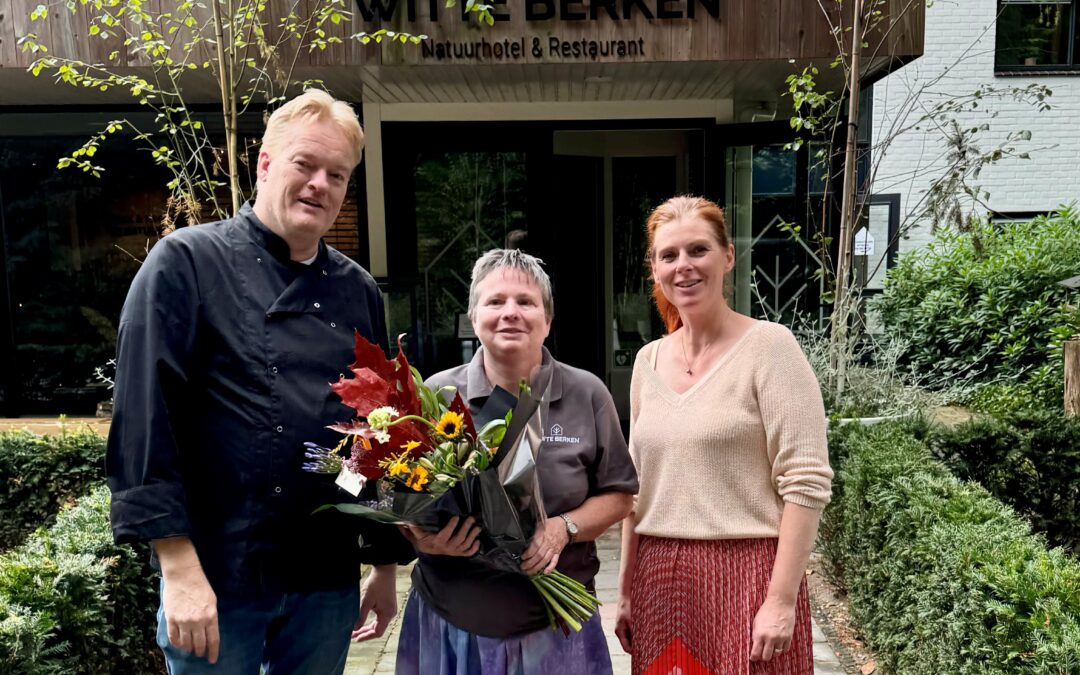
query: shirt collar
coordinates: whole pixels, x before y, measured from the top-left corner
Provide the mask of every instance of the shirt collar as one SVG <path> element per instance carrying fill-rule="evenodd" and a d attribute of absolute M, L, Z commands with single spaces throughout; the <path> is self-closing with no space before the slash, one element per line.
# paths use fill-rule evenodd
<path fill-rule="evenodd" d="M 266 226 L 254 212 L 251 201 L 244 204 L 236 216 L 236 220 L 242 225 L 253 242 L 258 246 L 264 249 L 280 262 L 290 266 L 297 265 L 300 270 L 309 267 L 291 259 L 291 251 L 286 241 Z M 311 263 L 310 268 L 324 268 L 328 258 L 325 243 L 320 239 L 315 260 Z"/>
<path fill-rule="evenodd" d="M 468 365 L 466 373 L 466 385 L 469 402 L 490 396 L 493 390 L 493 386 L 488 379 L 484 367 L 484 350 L 481 345 Z M 542 361 L 540 366 L 542 373 L 551 371 L 551 381 L 545 398 L 549 403 L 560 399 L 563 393 L 561 368 L 555 367 L 559 364 L 551 355 L 546 347 L 542 347 Z M 517 392 L 510 392 L 513 396 L 517 397 Z"/>

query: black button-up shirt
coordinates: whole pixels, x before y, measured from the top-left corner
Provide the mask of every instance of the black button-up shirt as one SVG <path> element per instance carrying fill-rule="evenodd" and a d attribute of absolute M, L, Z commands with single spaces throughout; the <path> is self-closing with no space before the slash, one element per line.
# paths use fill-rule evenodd
<path fill-rule="evenodd" d="M 120 320 L 113 420 L 108 442 L 107 469 L 112 494 L 111 522 L 118 543 L 185 535 L 191 538 L 212 586 L 218 594 L 248 595 L 263 592 L 339 588 L 358 581 L 360 561 L 378 564 L 410 561 L 413 549 L 395 530 L 332 511 L 311 515 L 319 505 L 348 500 L 331 477 L 303 472 L 305 440 L 332 447 L 341 437 L 324 426 L 354 415 L 328 387 L 351 364 L 354 330 L 387 349 L 383 301 L 372 277 L 357 264 L 323 243 L 310 266 L 291 261 L 288 245 L 260 222 L 247 204 L 235 218 L 176 231 L 155 245 L 132 283 Z"/>

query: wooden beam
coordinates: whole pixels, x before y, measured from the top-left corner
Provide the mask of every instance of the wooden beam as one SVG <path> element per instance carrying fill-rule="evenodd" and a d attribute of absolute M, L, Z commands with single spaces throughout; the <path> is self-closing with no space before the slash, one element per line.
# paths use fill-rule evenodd
<path fill-rule="evenodd" d="M 1080 335 L 1066 342 L 1064 346 L 1064 404 L 1066 417 L 1080 417 Z"/>
<path fill-rule="evenodd" d="M 381 130 L 382 118 L 382 104 L 366 103 L 362 109 L 365 138 L 365 179 L 368 216 L 369 272 L 376 277 L 385 277 L 388 273 L 388 264 L 385 213 L 385 197 Z"/>

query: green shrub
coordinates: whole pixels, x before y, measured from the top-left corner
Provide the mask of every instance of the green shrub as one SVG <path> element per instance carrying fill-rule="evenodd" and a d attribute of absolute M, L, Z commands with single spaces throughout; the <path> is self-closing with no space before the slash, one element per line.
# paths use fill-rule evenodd
<path fill-rule="evenodd" d="M 1056 283 L 1080 272 L 1080 209 L 1064 206 L 1056 215 L 1018 223 L 974 222 L 969 232 L 942 231 L 929 246 L 905 253 L 887 276 L 883 294 L 873 301 L 889 334 L 906 345 L 902 361 L 925 378 L 944 384 L 1000 382 L 1023 387 L 1042 404 L 1060 407 L 1062 392 L 1061 366 L 1064 340 L 1080 332 L 1080 314 L 1074 294 Z"/>
<path fill-rule="evenodd" d="M 50 522 L 63 504 L 69 503 L 86 492 L 88 487 L 104 479 L 105 439 L 90 431 L 52 436 L 40 436 L 26 432 L 0 432 L 0 474 L 8 478 L 0 487 L 0 551 L 16 546 L 34 529 Z"/>
<path fill-rule="evenodd" d="M 1045 533 L 1051 544 L 1063 546 L 1080 554 L 1080 420 L 1070 420 L 1058 414 L 1035 414 L 996 419 L 983 419 L 951 429 L 936 429 L 929 438 L 932 450 L 959 478 L 979 482 L 992 494 L 1011 506 L 1030 520 L 1035 530 Z"/>
<path fill-rule="evenodd" d="M 840 458 L 832 503 L 826 510 L 823 522 L 823 551 L 849 592 L 853 613 L 886 670 L 903 675 L 1048 674 L 1080 673 L 1080 564 L 1057 549 L 1047 550 L 1041 537 L 1031 534 L 1027 524 L 979 486 L 961 482 L 931 457 L 928 447 L 900 424 L 883 424 L 872 427 L 844 429 L 833 433 L 834 455 Z"/>
<path fill-rule="evenodd" d="M 965 406 L 975 412 L 997 416 L 1003 416 L 1044 410 L 1049 407 L 1049 402 L 1042 396 L 1029 384 L 1003 383 L 992 383 L 977 387 L 966 397 L 962 401 Z"/>
<path fill-rule="evenodd" d="M 161 658 L 154 642 L 157 582 L 145 548 L 114 544 L 108 518 L 109 492 L 101 485 L 72 507 L 62 510 L 52 528 L 39 530 L 21 546 L 0 556 L 0 673 L 47 675 L 55 673 L 102 673 L 142 675 L 164 672 Z"/>

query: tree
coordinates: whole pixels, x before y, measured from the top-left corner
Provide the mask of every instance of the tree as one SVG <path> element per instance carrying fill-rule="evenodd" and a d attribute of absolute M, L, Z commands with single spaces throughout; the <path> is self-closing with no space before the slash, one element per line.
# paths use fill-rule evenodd
<path fill-rule="evenodd" d="M 418 44 L 427 37 L 388 29 L 348 34 L 353 17 L 344 0 L 292 0 L 285 15 L 273 17 L 267 0 L 181 0 L 164 12 L 144 0 L 55 0 L 51 4 L 37 6 L 30 18 L 41 23 L 57 12 L 88 12 L 88 33 L 84 38 L 107 46 L 108 56 L 96 63 L 53 53 L 35 32 L 20 38 L 21 48 L 38 56 L 29 69 L 36 76 L 53 75 L 58 83 L 104 91 L 116 88 L 128 89 L 133 99 L 155 114 L 153 128 L 146 128 L 128 119 L 115 119 L 58 163 L 60 168 L 75 168 L 97 176 L 104 170 L 93 162 L 99 147 L 112 135 L 127 130 L 150 147 L 152 160 L 172 173 L 165 219 L 166 232 L 177 222 L 198 223 L 207 215 L 215 220 L 236 212 L 247 195 L 240 169 L 249 148 L 240 148 L 239 120 L 250 111 L 268 109 L 310 86 L 322 86 L 318 80 L 297 80 L 295 73 L 304 56 L 348 40 Z M 191 106 L 184 90 L 214 82 L 220 102 L 224 144 L 220 145 Z M 491 6 L 468 0 L 466 8 L 482 23 L 492 24 Z"/>
<path fill-rule="evenodd" d="M 891 110 L 887 131 L 861 152 L 858 146 L 859 101 L 868 66 L 885 43 L 892 25 L 921 3 L 930 6 L 934 0 L 908 0 L 898 16 L 887 16 L 882 10 L 886 0 L 819 0 L 818 5 L 829 23 L 839 54 L 829 66 L 843 70 L 842 91 L 819 91 L 817 67 L 810 66 L 786 78 L 794 109 L 790 124 L 798 136 L 792 147 L 811 142 L 821 147 L 814 155 L 825 181 L 820 217 L 823 224 L 830 221 L 832 182 L 842 179 L 837 240 L 821 234 L 815 243 L 825 264 L 822 270 L 830 289 L 824 299 L 832 303 L 827 389 L 835 401 L 844 401 L 848 372 L 862 329 L 857 318 L 866 279 L 872 278 L 876 270 L 868 271 L 861 283 L 853 274 L 853 240 L 868 211 L 870 189 L 860 190 L 857 184 L 858 161 L 869 152 L 869 170 L 864 184 L 880 186 L 878 172 L 886 152 L 900 137 L 933 129 L 943 139 L 941 154 L 926 159 L 909 179 L 929 180 L 928 190 L 900 224 L 896 237 L 901 239 L 920 223 L 929 222 L 934 227 L 949 225 L 962 228 L 968 217 L 964 205 L 981 204 L 987 195 L 975 183 L 984 168 L 1008 158 L 1028 159 L 1030 155 L 1019 146 L 1033 137 L 1029 130 L 1009 131 L 1004 138 L 984 147 L 981 140 L 990 129 L 989 123 L 967 128 L 960 123 L 964 114 L 1001 100 L 1019 101 L 1040 112 L 1049 109 L 1050 89 L 1037 83 L 1024 86 L 980 86 L 967 93 L 942 95 L 940 85 L 948 73 L 972 55 L 973 43 L 935 75 L 910 87 L 895 110 Z M 799 236 L 799 226 L 788 226 L 794 236 Z"/>

